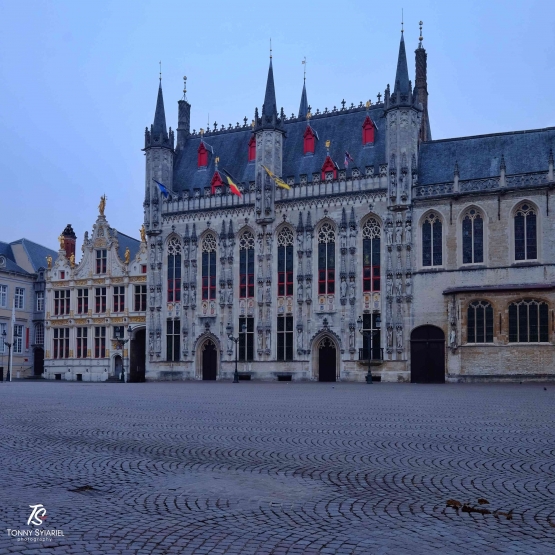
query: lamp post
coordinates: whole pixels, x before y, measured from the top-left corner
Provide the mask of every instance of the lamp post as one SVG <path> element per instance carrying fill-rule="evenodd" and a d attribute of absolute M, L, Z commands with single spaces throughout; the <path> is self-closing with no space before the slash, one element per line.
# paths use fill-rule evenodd
<path fill-rule="evenodd" d="M 5 380 L 4 379 L 3 370 L 3 365 L 4 353 L 5 347 L 4 347 L 7 334 L 5 328 L 2 332 L 2 370 L 1 381 Z"/>
<path fill-rule="evenodd" d="M 233 337 L 233 327 L 230 322 L 226 327 L 226 332 L 228 337 L 231 341 L 235 342 L 235 369 L 234 374 L 233 383 L 239 383 L 238 364 L 238 351 L 237 347 L 239 339 L 239 337 Z M 243 324 L 241 330 L 244 334 L 247 326 Z"/>
<path fill-rule="evenodd" d="M 128 335 L 127 339 L 120 338 L 118 337 L 114 338 L 115 348 L 122 351 L 122 372 L 121 381 L 125 384 L 125 365 L 123 353 L 123 349 L 126 343 L 130 340 L 130 336 L 132 331 L 130 324 L 127 329 Z"/>
<path fill-rule="evenodd" d="M 7 382 L 11 382 L 11 376 L 10 372 L 11 368 L 11 348 L 13 344 L 13 343 L 7 342 L 3 343 L 8 346 L 8 368 L 6 380 Z"/>
<path fill-rule="evenodd" d="M 373 383 L 372 379 L 371 366 L 373 346 L 373 337 L 375 333 L 379 333 L 381 326 L 381 319 L 379 315 L 378 315 L 375 322 L 376 329 L 374 331 L 373 329 L 368 331 L 363 329 L 363 319 L 360 315 L 357 321 L 358 326 L 358 330 L 364 337 L 368 337 L 368 369 L 366 377 L 366 381 L 369 385 Z"/>

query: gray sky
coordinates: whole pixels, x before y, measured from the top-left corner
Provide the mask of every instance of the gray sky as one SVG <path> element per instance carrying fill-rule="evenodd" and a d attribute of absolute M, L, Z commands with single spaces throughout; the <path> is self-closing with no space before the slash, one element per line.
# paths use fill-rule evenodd
<path fill-rule="evenodd" d="M 0 0 L 1 31 L 0 37 L 0 167 L 1 173 L 0 240 L 9 241 L 24 237 L 57 249 L 56 238 L 68 222 L 73 225 L 80 245 L 85 231 L 93 228 L 100 194 L 107 193 L 107 219 L 117 230 L 137 237 L 143 219 L 144 175 L 144 128 L 153 121 L 158 83 L 158 63 L 161 59 L 167 124 L 175 128 L 183 74 L 188 76 L 188 100 L 192 105 L 191 128 L 205 127 L 208 119 L 227 125 L 253 116 L 255 106 L 262 105 L 268 62 L 270 36 L 272 40 L 277 101 L 287 114 L 298 111 L 303 79 L 302 58 L 307 57 L 307 93 L 312 110 L 372 99 L 394 81 L 400 33 L 401 8 L 404 4 L 405 33 L 410 75 L 414 81 L 414 51 L 418 42 L 418 20 L 424 20 L 424 44 L 428 53 L 429 110 L 433 138 L 441 138 L 555 126 L 555 4 L 554 0 L 456 1 L 351 1 L 209 2 L 174 0 L 136 1 L 79 0 Z"/>

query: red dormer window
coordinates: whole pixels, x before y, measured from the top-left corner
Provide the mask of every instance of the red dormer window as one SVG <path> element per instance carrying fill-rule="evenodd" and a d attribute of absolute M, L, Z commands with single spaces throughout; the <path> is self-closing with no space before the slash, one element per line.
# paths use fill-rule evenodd
<path fill-rule="evenodd" d="M 336 166 L 329 156 L 327 156 L 322 167 L 321 172 L 321 180 L 326 182 L 326 177 L 332 173 L 333 173 L 333 179 L 336 180 L 337 178 L 337 170 Z"/>
<path fill-rule="evenodd" d="M 304 155 L 309 153 L 314 154 L 315 146 L 315 134 L 311 127 L 308 125 L 303 135 L 304 141 Z"/>
<path fill-rule="evenodd" d="M 201 142 L 198 149 L 198 166 L 199 168 L 208 166 L 208 151 L 205 146 L 203 142 L 201 140 Z"/>
<path fill-rule="evenodd" d="M 362 140 L 363 146 L 370 143 L 374 143 L 374 132 L 375 128 L 373 123 L 369 116 L 367 116 L 363 124 L 362 129 Z"/>
<path fill-rule="evenodd" d="M 221 177 L 218 171 L 216 171 L 213 176 L 211 182 L 211 194 L 215 194 L 215 191 L 216 187 L 221 187 L 223 184 Z"/>
<path fill-rule="evenodd" d="M 253 135 L 250 140 L 248 144 L 248 161 L 250 162 L 255 160 L 256 156 L 256 141 L 254 135 Z"/>

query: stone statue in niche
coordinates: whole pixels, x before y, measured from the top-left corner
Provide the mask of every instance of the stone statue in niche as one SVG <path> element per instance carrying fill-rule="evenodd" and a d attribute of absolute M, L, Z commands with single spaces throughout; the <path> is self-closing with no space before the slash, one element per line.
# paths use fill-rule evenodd
<path fill-rule="evenodd" d="M 302 282 L 299 282 L 297 288 L 297 295 L 298 301 L 302 301 L 303 299 L 303 286 Z"/>
<path fill-rule="evenodd" d="M 302 328 L 298 328 L 297 333 L 297 348 L 298 350 L 302 350 L 303 346 L 303 332 Z"/>
<path fill-rule="evenodd" d="M 456 336 L 456 331 L 455 327 L 452 327 L 449 334 L 449 345 L 451 349 L 455 349 L 457 347 Z"/>
<path fill-rule="evenodd" d="M 227 343 L 227 349 L 228 353 L 232 353 L 233 351 L 233 340 L 229 337 L 228 336 Z"/>
<path fill-rule="evenodd" d="M 225 304 L 225 291 L 222 287 L 220 290 L 220 303 L 221 305 Z"/>
<path fill-rule="evenodd" d="M 304 247 L 304 240 L 303 233 L 298 233 L 297 236 L 297 248 L 299 252 L 302 252 Z"/>
<path fill-rule="evenodd" d="M 196 290 L 194 287 L 191 291 L 191 305 L 194 306 L 196 305 Z"/>
<path fill-rule="evenodd" d="M 183 246 L 183 259 L 184 261 L 188 261 L 189 259 L 189 243 L 187 242 L 185 242 Z"/>
<path fill-rule="evenodd" d="M 397 325 L 396 328 L 396 340 L 398 350 L 403 348 L 403 330 L 401 325 Z"/>
<path fill-rule="evenodd" d="M 355 332 L 354 328 L 350 327 L 349 330 L 349 345 L 350 349 L 354 349 L 355 345 Z"/>
<path fill-rule="evenodd" d="M 342 249 L 346 249 L 347 247 L 347 232 L 344 228 L 340 230 L 340 248 Z"/>
<path fill-rule="evenodd" d="M 267 213 L 271 212 L 271 201 L 272 201 L 271 197 L 271 193 L 269 188 L 268 187 L 265 191 L 265 210 Z"/>
<path fill-rule="evenodd" d="M 233 303 L 233 290 L 231 286 L 229 289 L 228 287 L 227 297 L 227 301 L 228 305 L 232 305 Z"/>
<path fill-rule="evenodd" d="M 270 284 L 268 284 L 266 285 L 265 294 L 265 301 L 266 303 L 270 303 L 271 301 L 271 288 Z"/>
<path fill-rule="evenodd" d="M 260 284 L 257 291 L 257 299 L 259 303 L 262 303 L 263 301 L 263 296 L 264 290 L 262 286 Z"/>
<path fill-rule="evenodd" d="M 388 246 L 392 246 L 393 244 L 393 225 L 392 223 L 389 219 L 386 224 L 386 241 Z"/>
<path fill-rule="evenodd" d="M 395 232 L 395 238 L 396 244 L 401 245 L 402 243 L 402 231 L 403 233 L 402 223 L 398 221 L 397 224 Z"/>
<path fill-rule="evenodd" d="M 387 338 L 387 345 L 388 347 L 392 347 L 393 337 L 393 330 L 392 326 L 389 326 L 388 325 L 386 334 Z"/>
<path fill-rule="evenodd" d="M 354 300 L 355 298 L 355 283 L 354 279 L 351 279 L 349 283 L 349 296 L 350 300 Z"/>
<path fill-rule="evenodd" d="M 186 288 L 183 292 L 183 303 L 186 307 L 189 303 L 189 290 L 187 289 Z"/>
<path fill-rule="evenodd" d="M 149 352 L 152 354 L 154 350 L 154 339 L 152 333 L 149 336 Z"/>
<path fill-rule="evenodd" d="M 191 258 L 192 260 L 196 260 L 197 256 L 197 244 L 196 242 L 192 242 L 191 245 Z"/>
<path fill-rule="evenodd" d="M 356 247 L 356 229 L 352 228 L 350 230 L 350 247 L 351 249 L 355 249 Z"/>
<path fill-rule="evenodd" d="M 407 296 L 411 296 L 412 294 L 412 280 L 410 275 L 407 275 L 405 281 L 405 289 Z"/>
<path fill-rule="evenodd" d="M 347 292 L 347 284 L 345 279 L 342 279 L 341 281 L 340 288 L 340 292 L 341 298 L 346 298 Z"/>
<path fill-rule="evenodd" d="M 387 296 L 391 296 L 392 295 L 393 285 L 393 280 L 391 275 L 387 275 L 386 280 L 386 292 Z"/>
<path fill-rule="evenodd" d="M 263 348 L 263 340 L 262 331 L 259 330 L 257 334 L 257 341 L 258 349 L 260 352 Z"/>
<path fill-rule="evenodd" d="M 400 273 L 397 273 L 396 276 L 395 281 L 396 295 L 398 296 L 402 295 L 402 277 Z"/>
<path fill-rule="evenodd" d="M 412 222 L 408 221 L 405 224 L 405 240 L 406 244 L 411 244 L 412 240 L 412 230 L 411 223 Z"/>
<path fill-rule="evenodd" d="M 271 348 L 271 331 L 272 330 L 268 329 L 266 331 L 266 349 L 269 351 Z"/>
<path fill-rule="evenodd" d="M 307 300 L 311 300 L 312 298 L 312 282 L 309 280 L 307 283 L 307 291 L 306 296 Z"/>

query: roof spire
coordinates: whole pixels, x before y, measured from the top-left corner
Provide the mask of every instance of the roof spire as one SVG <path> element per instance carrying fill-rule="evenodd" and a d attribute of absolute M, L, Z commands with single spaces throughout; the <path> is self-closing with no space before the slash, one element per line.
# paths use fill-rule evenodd
<path fill-rule="evenodd" d="M 302 62 L 304 66 L 304 71 L 303 88 L 301 98 L 300 106 L 298 116 L 300 118 L 305 118 L 309 110 L 308 108 L 308 104 L 306 90 L 306 56 Z"/>
<path fill-rule="evenodd" d="M 275 91 L 272 60 L 271 57 L 269 67 L 266 88 L 264 102 L 262 109 L 261 119 L 257 119 L 257 127 L 268 128 L 272 129 L 281 127 L 281 122 L 278 118 L 277 105 Z"/>
<path fill-rule="evenodd" d="M 401 32 L 403 35 L 404 31 L 404 22 L 403 7 L 402 10 L 402 17 L 401 26 L 402 24 Z"/>
<path fill-rule="evenodd" d="M 158 92 L 157 101 L 154 119 L 151 129 L 151 133 L 153 138 L 158 138 L 162 135 L 167 141 L 167 131 L 165 113 L 162 89 L 161 84 L 161 75 L 160 77 L 160 82 Z"/>
<path fill-rule="evenodd" d="M 398 92 L 403 93 L 409 93 L 410 89 L 407 60 L 404 39 L 403 30 L 402 32 L 399 49 L 397 69 L 395 82 L 394 93 Z"/>
<path fill-rule="evenodd" d="M 159 61 L 159 75 L 160 87 L 161 85 L 162 76 L 161 67 L 161 61 Z"/>
<path fill-rule="evenodd" d="M 422 32 L 423 20 L 419 21 L 420 36 L 419 37 L 419 44 L 418 48 L 422 48 L 422 44 L 423 38 Z"/>

